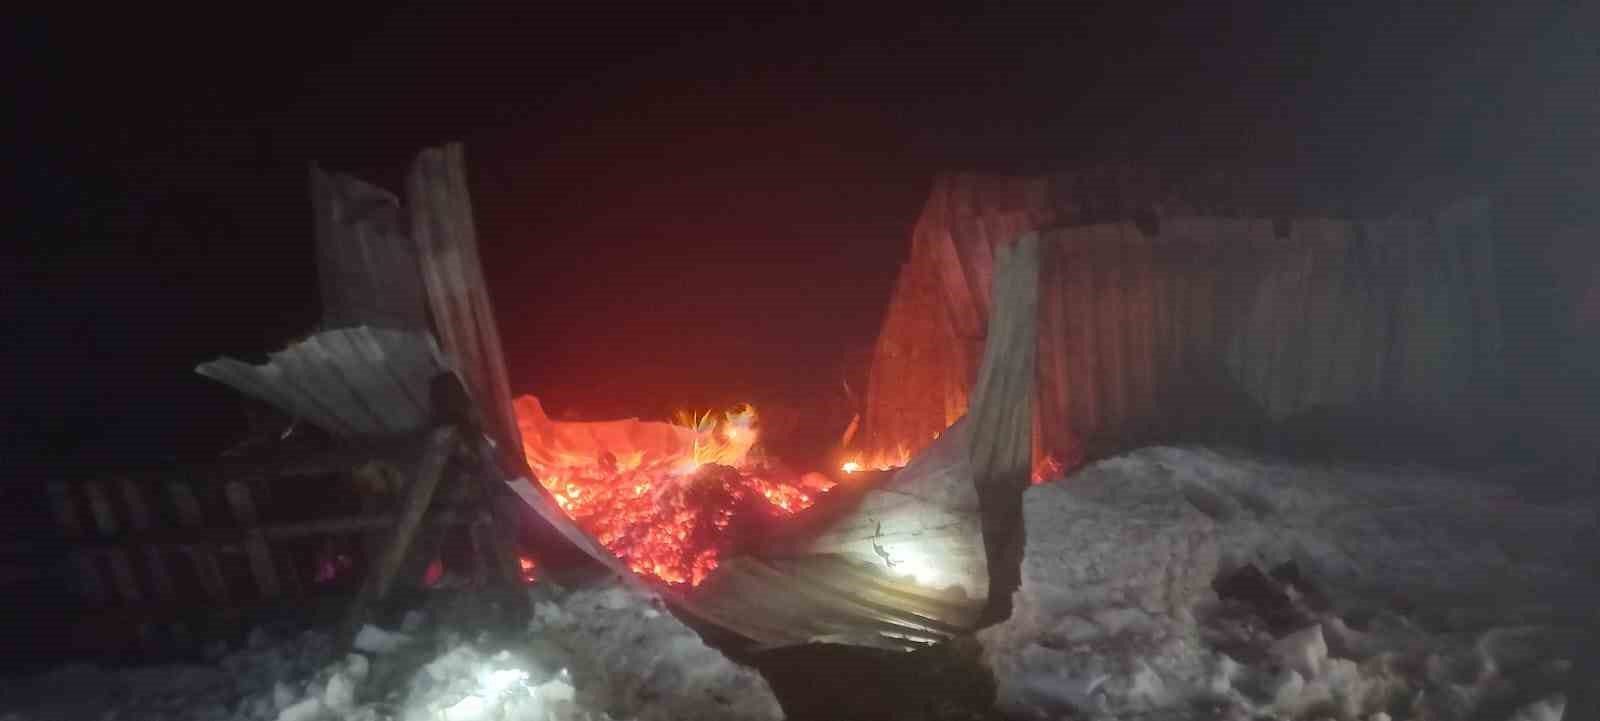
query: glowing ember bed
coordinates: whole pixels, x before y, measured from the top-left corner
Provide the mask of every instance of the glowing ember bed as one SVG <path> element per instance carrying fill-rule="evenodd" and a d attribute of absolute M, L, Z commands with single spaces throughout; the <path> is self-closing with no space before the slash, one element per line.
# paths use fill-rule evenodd
<path fill-rule="evenodd" d="M 527 462 L 563 512 L 636 573 L 673 585 L 698 586 L 715 570 L 724 551 L 813 505 L 817 493 L 825 493 L 833 484 L 809 478 L 805 488 L 798 478 L 775 479 L 775 471 L 752 455 L 758 436 L 756 411 L 748 405 L 720 414 L 680 414 L 674 423 L 627 420 L 592 422 L 556 422 L 547 417 L 536 397 L 523 396 L 514 403 Z"/>

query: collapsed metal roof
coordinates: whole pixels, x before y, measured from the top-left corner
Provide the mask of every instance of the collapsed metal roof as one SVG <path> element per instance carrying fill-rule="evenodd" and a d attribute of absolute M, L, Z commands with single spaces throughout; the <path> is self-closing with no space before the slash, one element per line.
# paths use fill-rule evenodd
<path fill-rule="evenodd" d="M 376 438 L 416 434 L 435 421 L 428 385 L 440 373 L 455 372 L 480 411 L 484 436 L 480 451 L 517 496 L 570 542 L 624 577 L 643 584 L 614 556 L 564 514 L 526 466 L 493 314 L 483 282 L 459 145 L 422 152 L 407 179 L 409 208 L 401 208 L 394 197 L 357 179 L 311 171 L 324 307 L 323 329 L 273 354 L 263 365 L 222 358 L 199 365 L 196 371 L 344 438 Z M 935 642 L 976 624 L 987 582 L 975 491 L 965 460 L 970 445 L 967 433 L 954 433 L 923 464 L 913 464 L 834 520 L 831 529 L 757 555 L 729 558 L 705 585 L 687 592 L 655 587 L 680 609 L 769 647 L 821 641 L 906 649 Z M 936 585 L 921 581 L 894 557 L 905 543 L 922 544 L 950 573 Z"/>

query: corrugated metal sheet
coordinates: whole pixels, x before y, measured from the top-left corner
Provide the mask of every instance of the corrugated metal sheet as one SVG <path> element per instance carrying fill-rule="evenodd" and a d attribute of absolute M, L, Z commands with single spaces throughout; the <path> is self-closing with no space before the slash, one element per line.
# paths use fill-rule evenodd
<path fill-rule="evenodd" d="M 277 407 L 336 436 L 356 438 L 373 438 L 410 434 L 424 429 L 430 422 L 430 382 L 445 368 L 431 335 L 361 326 L 320 332 L 271 355 L 265 364 L 255 365 L 224 357 L 197 366 L 196 372 Z"/>
<path fill-rule="evenodd" d="M 976 624 L 988 594 L 988 573 L 980 524 L 977 492 L 968 458 L 971 447 L 969 425 L 962 420 L 939 438 L 926 452 L 820 524 L 821 528 L 774 543 L 751 556 L 729 559 L 701 587 L 690 592 L 682 603 L 692 612 L 768 646 L 778 646 L 817 641 L 901 649 L 934 643 Z"/>
<path fill-rule="evenodd" d="M 913 231 L 911 260 L 905 264 L 876 347 L 860 442 L 869 449 L 924 448 L 935 430 L 966 409 L 984 342 L 994 246 L 1031 229 L 1044 228 L 1036 414 L 1044 451 L 1069 457 L 1084 438 L 1159 439 L 1179 428 L 1215 419 L 1240 402 L 1277 420 L 1319 407 L 1397 406 L 1422 415 L 1467 414 L 1502 369 L 1498 295 L 1486 204 L 1462 203 L 1424 220 L 1355 220 L 1308 217 L 1293 220 L 1207 216 L 1171 199 L 1139 177 L 1052 176 L 1041 180 L 961 176 L 941 178 Z M 1142 223 L 1127 219 L 1151 211 Z M 1111 183 L 1110 194 L 1092 182 Z"/>
<path fill-rule="evenodd" d="M 407 220 L 395 195 L 353 177 L 326 173 L 313 167 L 310 177 L 320 291 L 323 310 L 322 328 L 340 328 L 364 325 L 400 330 L 424 331 L 428 326 L 418 255 L 406 229 Z"/>
<path fill-rule="evenodd" d="M 935 643 L 972 627 L 978 616 L 964 597 L 941 597 L 903 577 L 894 576 L 880 568 L 835 555 L 815 555 L 793 558 L 740 557 L 727 560 L 707 582 L 687 596 L 675 599 L 683 609 L 768 647 L 824 642 L 904 650 Z"/>

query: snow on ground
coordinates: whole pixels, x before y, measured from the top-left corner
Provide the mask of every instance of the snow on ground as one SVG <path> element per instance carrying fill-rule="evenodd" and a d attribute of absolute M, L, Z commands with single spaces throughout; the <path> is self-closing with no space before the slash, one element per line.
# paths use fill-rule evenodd
<path fill-rule="evenodd" d="M 1595 593 L 1583 573 L 1593 567 L 1595 514 L 1593 503 L 1546 507 L 1527 504 L 1502 488 L 1428 470 L 1313 467 L 1196 449 L 1150 448 L 1093 465 L 1064 481 L 1031 488 L 1024 504 L 1027 536 L 1022 579 L 1011 620 L 979 633 L 1003 711 L 1020 718 L 1228 719 L 1559 719 L 1580 625 L 1593 622 Z"/>
<path fill-rule="evenodd" d="M 514 622 L 482 599 L 464 594 L 440 595 L 393 628 L 363 627 L 348 649 L 335 649 L 329 630 L 315 629 L 291 633 L 257 630 L 246 644 L 207 664 L 120 669 L 73 667 L 30 678 L 0 681 L 0 721 L 599 721 L 611 719 L 780 719 L 783 715 L 771 690 L 757 672 L 734 664 L 663 610 L 658 599 L 613 580 L 600 585 L 568 591 L 545 583 L 531 589 L 533 618 Z"/>

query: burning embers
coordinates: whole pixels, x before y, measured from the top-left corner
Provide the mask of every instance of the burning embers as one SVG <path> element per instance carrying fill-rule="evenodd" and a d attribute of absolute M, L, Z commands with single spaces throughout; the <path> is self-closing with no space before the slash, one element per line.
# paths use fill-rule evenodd
<path fill-rule="evenodd" d="M 672 584 L 698 585 L 717 567 L 719 555 L 773 523 L 811 506 L 815 498 L 804 489 L 767 478 L 767 469 L 749 458 L 757 439 L 756 413 L 748 404 L 722 414 L 680 414 L 676 423 L 651 423 L 636 420 L 573 423 L 550 421 L 535 398 L 524 396 L 515 402 L 528 462 L 565 513 L 636 572 Z"/>

